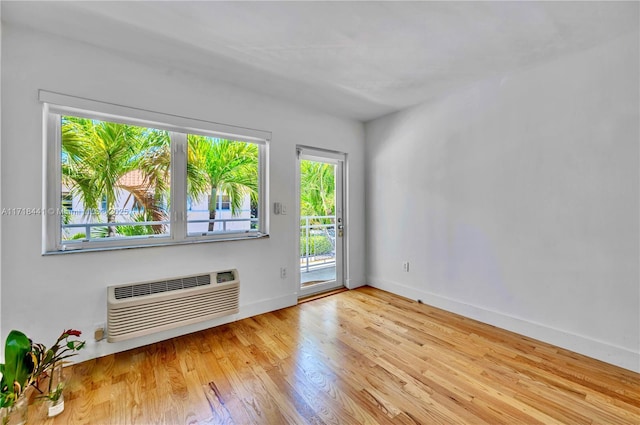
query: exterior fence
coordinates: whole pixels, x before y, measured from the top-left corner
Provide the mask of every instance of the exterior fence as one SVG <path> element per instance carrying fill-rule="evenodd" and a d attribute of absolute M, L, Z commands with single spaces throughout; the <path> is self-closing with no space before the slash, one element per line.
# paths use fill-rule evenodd
<path fill-rule="evenodd" d="M 300 223 L 300 262 L 301 272 L 308 272 L 314 269 L 328 266 L 335 265 L 336 256 L 335 251 L 335 216 L 301 216 Z"/>
<path fill-rule="evenodd" d="M 84 230 L 84 237 L 78 241 L 85 241 L 105 239 L 104 231 L 110 227 L 137 227 L 135 228 L 154 226 L 168 226 L 171 221 L 127 221 L 129 222 L 89 223 L 80 223 L 62 224 L 63 231 L 67 229 L 71 231 Z M 227 218 L 223 219 L 201 220 L 187 220 L 187 225 L 194 223 L 213 223 L 216 228 L 213 232 L 190 231 L 188 235 L 205 235 L 211 233 L 219 233 L 234 232 L 238 229 L 228 229 L 228 223 L 235 223 L 244 222 L 249 223 L 249 229 L 254 224 L 258 222 L 258 218 Z M 135 237 L 135 235 L 119 235 L 118 237 Z M 150 235 L 145 234 L 137 236 L 147 237 Z"/>

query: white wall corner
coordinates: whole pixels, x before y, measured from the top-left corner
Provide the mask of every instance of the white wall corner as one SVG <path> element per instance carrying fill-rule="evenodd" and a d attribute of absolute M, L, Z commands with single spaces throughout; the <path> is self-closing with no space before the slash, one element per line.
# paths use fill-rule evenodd
<path fill-rule="evenodd" d="M 366 282 L 364 278 L 358 278 L 356 279 L 347 279 L 345 282 L 345 287 L 348 289 L 355 289 L 366 285 Z"/>

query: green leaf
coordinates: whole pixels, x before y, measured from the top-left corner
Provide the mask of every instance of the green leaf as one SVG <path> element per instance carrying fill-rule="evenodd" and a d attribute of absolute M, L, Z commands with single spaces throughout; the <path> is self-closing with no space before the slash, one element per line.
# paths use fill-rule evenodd
<path fill-rule="evenodd" d="M 54 352 L 50 349 L 46 352 L 44 360 L 43 359 L 42 363 L 46 364 L 50 363 L 54 356 Z"/>
<path fill-rule="evenodd" d="M 32 370 L 32 364 L 29 359 L 29 353 L 31 349 L 31 342 L 25 334 L 19 331 L 12 330 L 7 337 L 5 345 L 5 362 L 4 367 L 3 380 L 8 386 L 7 391 L 11 393 L 15 392 L 14 383 L 18 383 L 21 391 L 25 388 Z"/>

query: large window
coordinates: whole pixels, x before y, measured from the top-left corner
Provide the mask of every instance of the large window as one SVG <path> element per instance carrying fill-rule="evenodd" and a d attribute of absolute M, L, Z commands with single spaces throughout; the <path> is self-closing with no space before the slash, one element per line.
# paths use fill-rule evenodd
<path fill-rule="evenodd" d="M 152 115 L 152 119 L 142 120 L 137 117 L 141 111 L 118 106 L 119 112 L 130 112 L 135 116 L 127 117 L 45 103 L 47 167 L 45 233 L 44 251 L 51 252 L 91 249 L 99 249 L 254 237 L 266 234 L 264 211 L 264 165 L 267 139 L 243 134 L 241 128 L 236 135 L 228 132 L 229 126 L 223 126 L 225 131 L 216 132 L 217 124 L 180 118 L 181 122 L 188 121 L 189 126 L 174 125 L 175 117 L 144 111 L 144 115 Z M 71 101 L 76 98 L 52 94 Z M 199 130 L 192 121 L 204 127 Z M 91 102 L 99 107 L 100 102 Z"/>

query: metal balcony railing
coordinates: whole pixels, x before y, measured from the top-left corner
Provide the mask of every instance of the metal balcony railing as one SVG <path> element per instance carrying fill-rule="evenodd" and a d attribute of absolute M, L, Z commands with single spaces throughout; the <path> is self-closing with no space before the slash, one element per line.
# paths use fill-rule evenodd
<path fill-rule="evenodd" d="M 313 269 L 335 265 L 336 254 L 335 249 L 336 245 L 335 234 L 335 216 L 301 216 L 300 225 L 300 266 L 302 272 L 308 272 Z"/>

